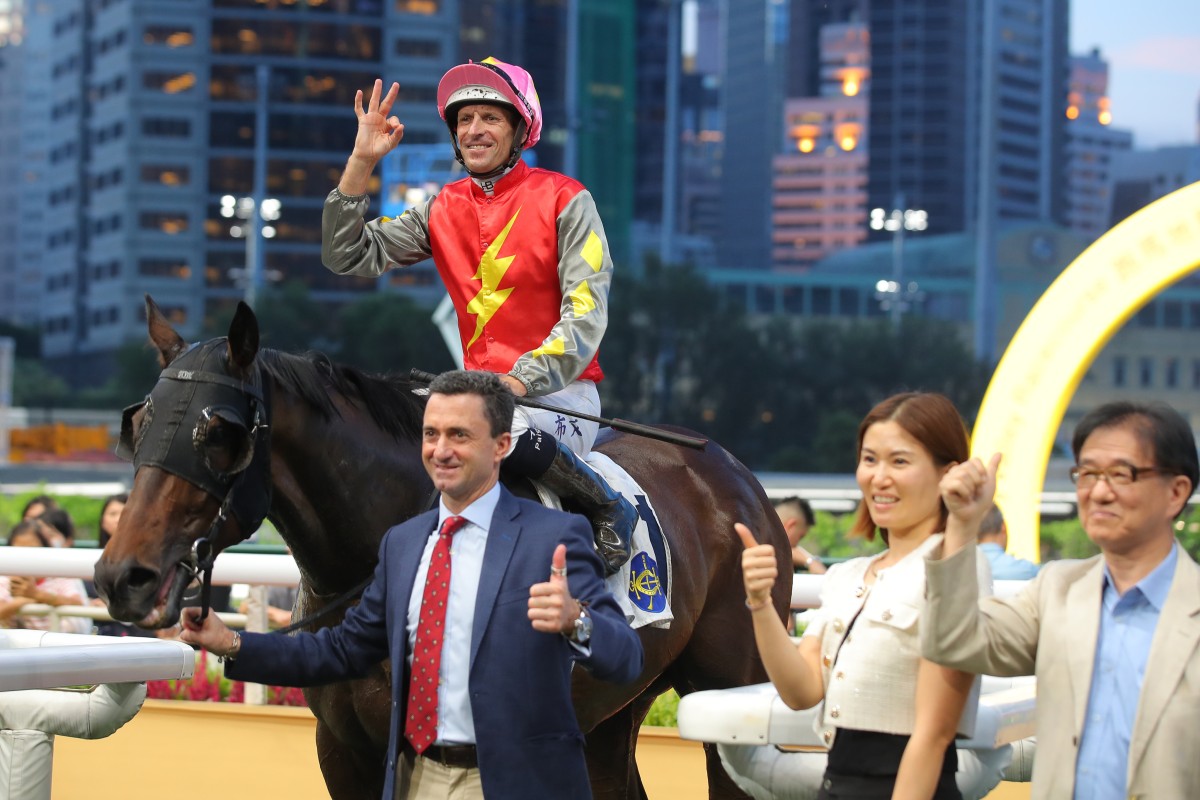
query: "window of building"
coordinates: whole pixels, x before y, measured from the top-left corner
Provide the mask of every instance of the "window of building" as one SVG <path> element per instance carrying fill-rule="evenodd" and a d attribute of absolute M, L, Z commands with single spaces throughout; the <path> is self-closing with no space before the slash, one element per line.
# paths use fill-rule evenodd
<path fill-rule="evenodd" d="M 1164 386 L 1169 389 L 1174 389 L 1178 388 L 1179 378 L 1179 359 L 1171 358 L 1165 362 L 1164 377 Z"/>
<path fill-rule="evenodd" d="M 441 0 L 395 0 L 395 8 L 396 12 L 426 15 L 436 15 L 440 10 Z"/>
<path fill-rule="evenodd" d="M 1195 390 L 1200 390 L 1200 359 L 1194 359 L 1192 362 L 1191 388 Z"/>
<path fill-rule="evenodd" d="M 394 52 L 396 56 L 404 57 L 433 59 L 441 57 L 442 51 L 441 43 L 435 40 L 429 40 L 402 38 L 397 38 L 394 42 Z"/>
<path fill-rule="evenodd" d="M 179 94 L 188 92 L 194 88 L 196 83 L 195 73 L 191 72 L 180 73 L 163 71 L 148 71 L 143 74 L 143 86 L 149 89 L 158 90 L 168 94 Z"/>
<path fill-rule="evenodd" d="M 1154 368 L 1154 360 L 1148 357 L 1139 358 L 1139 384 L 1141 388 L 1151 388 L 1153 384 Z"/>
<path fill-rule="evenodd" d="M 191 268 L 185 261 L 178 258 L 147 258 L 138 260 L 138 274 L 147 277 L 186 279 L 190 278 Z"/>
<path fill-rule="evenodd" d="M 140 179 L 142 183 L 160 184 L 168 186 L 183 186 L 190 184 L 190 170 L 188 166 L 184 165 L 154 164 L 143 164 L 140 170 Z"/>
<path fill-rule="evenodd" d="M 1124 387 L 1126 384 L 1126 359 L 1122 356 L 1118 356 L 1113 358 L 1113 385 L 1116 387 Z"/>
<path fill-rule="evenodd" d="M 139 227 L 144 230 L 158 230 L 171 236 L 188 230 L 188 218 L 186 212 L 172 211 L 162 211 L 158 212 L 142 212 L 139 216 Z"/>
<path fill-rule="evenodd" d="M 187 26 L 171 25 L 150 25 L 143 28 L 143 42 L 148 45 L 163 45 L 173 48 L 189 46 L 194 43 L 194 35 L 191 28 Z"/>
<path fill-rule="evenodd" d="M 240 19 L 217 19 L 212 24 L 211 52 L 219 54 L 266 55 L 295 57 L 308 59 L 321 58 L 353 59 L 361 61 L 377 60 L 381 51 L 381 32 L 379 27 L 359 24 L 335 24 L 331 23 Z"/>
<path fill-rule="evenodd" d="M 165 138 L 186 138 L 190 136 L 191 128 L 189 119 L 152 117 L 142 119 L 142 133 L 146 136 Z"/>

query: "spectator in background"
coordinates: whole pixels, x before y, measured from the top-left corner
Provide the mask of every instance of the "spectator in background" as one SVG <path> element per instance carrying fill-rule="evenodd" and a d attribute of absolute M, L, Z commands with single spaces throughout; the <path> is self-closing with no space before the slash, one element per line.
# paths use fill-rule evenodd
<path fill-rule="evenodd" d="M 994 580 L 1030 580 L 1038 574 L 1039 565 L 1024 559 L 1017 558 L 1007 553 L 1007 527 L 1002 513 L 998 506 L 994 505 L 980 524 L 978 539 L 978 548 L 988 559 Z"/>
<path fill-rule="evenodd" d="M 776 502 L 774 506 L 787 535 L 792 548 L 792 561 L 795 569 L 808 571 L 813 574 L 824 574 L 827 568 L 812 551 L 811 547 L 807 549 L 800 544 L 815 523 L 814 511 L 808 501 L 797 496 L 792 496 Z"/>
<path fill-rule="evenodd" d="M 128 494 L 122 493 L 106 498 L 103 503 L 98 524 L 98 546 L 103 549 L 110 539 L 116 535 L 118 524 L 125 506 L 128 501 Z"/>
<path fill-rule="evenodd" d="M 31 604 L 42 604 L 54 606 L 83 605 L 86 592 L 81 580 L 55 577 L 40 578 L 0 576 L 0 617 L 7 626 L 49 631 L 50 617 L 20 615 L 19 611 L 25 606 Z M 51 528 L 39 519 L 27 519 L 17 524 L 10 533 L 8 545 L 12 547 L 51 547 Z M 91 621 L 84 618 L 61 618 L 60 630 L 64 632 L 81 632 L 80 619 L 90 631 Z"/>
<path fill-rule="evenodd" d="M 102 505 L 98 525 L 98 543 L 102 549 L 117 533 L 119 521 L 128 498 L 127 494 L 122 493 L 105 498 Z M 112 620 L 97 623 L 97 632 L 103 635 L 120 637 L 129 636 L 154 638 L 156 632 L 140 628 L 133 624 Z M 105 606 L 104 601 L 98 597 L 91 582 L 86 580 L 85 584 L 92 606 Z"/>
<path fill-rule="evenodd" d="M 40 516 L 47 510 L 58 507 L 57 501 L 49 495 L 39 495 L 30 499 L 26 504 L 22 512 L 22 520 L 34 519 Z"/>
<path fill-rule="evenodd" d="M 61 536 L 61 544 L 55 546 L 70 547 L 75 546 L 76 532 L 75 525 L 69 513 L 61 505 L 46 509 L 36 518 L 44 522 L 52 528 Z"/>
<path fill-rule="evenodd" d="M 293 610 L 297 595 L 297 587 L 271 586 L 267 588 L 266 600 L 267 604 L 267 619 L 270 628 L 274 629 L 283 628 L 291 624 Z M 239 606 L 239 613 L 246 614 L 249 608 L 249 600 L 243 600 Z"/>

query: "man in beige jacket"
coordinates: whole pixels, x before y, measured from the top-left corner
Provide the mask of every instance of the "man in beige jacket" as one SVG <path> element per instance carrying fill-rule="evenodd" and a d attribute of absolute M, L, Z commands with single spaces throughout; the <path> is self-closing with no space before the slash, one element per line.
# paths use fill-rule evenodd
<path fill-rule="evenodd" d="M 958 669 L 1002 676 L 1036 674 L 1038 680 L 1037 731 L 1038 748 L 1033 773 L 1033 798 L 1200 798 L 1200 566 L 1175 542 L 1174 524 L 1196 487 L 1199 471 L 1194 435 L 1186 421 L 1166 404 L 1109 403 L 1086 415 L 1075 431 L 1072 444 L 1077 466 L 1072 469 L 1082 526 L 1102 554 L 1089 560 L 1051 562 L 1016 597 L 976 599 L 975 556 L 978 522 L 991 504 L 999 455 L 986 467 L 978 458 L 954 468 L 942 482 L 943 498 L 952 511 L 941 556 L 927 559 L 928 602 L 922 624 L 922 652 L 927 659 Z"/>

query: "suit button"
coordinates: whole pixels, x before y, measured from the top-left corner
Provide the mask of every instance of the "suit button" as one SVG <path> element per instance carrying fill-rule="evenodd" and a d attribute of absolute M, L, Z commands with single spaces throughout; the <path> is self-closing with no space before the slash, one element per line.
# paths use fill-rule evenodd
<path fill-rule="evenodd" d="M 832 660 L 829 655 L 824 655 L 822 660 L 825 667 L 830 667 L 832 664 Z"/>
<path fill-rule="evenodd" d="M 828 745 L 831 743 L 833 736 L 831 731 L 827 730 L 823 732 L 822 737 L 826 745 Z"/>
<path fill-rule="evenodd" d="M 838 706 L 834 706 L 830 712 L 830 717 L 837 720 L 840 716 L 840 710 Z"/>
<path fill-rule="evenodd" d="M 845 676 L 843 671 L 838 671 L 836 674 L 835 678 L 838 680 L 843 680 Z"/>
<path fill-rule="evenodd" d="M 855 593 L 855 597 L 858 598 L 862 597 L 865 593 L 866 590 L 864 586 L 861 585 L 856 588 Z"/>
<path fill-rule="evenodd" d="M 832 627 L 835 633 L 842 633 L 845 628 L 843 622 L 840 620 L 835 620 Z"/>
<path fill-rule="evenodd" d="M 885 609 L 881 614 L 881 619 L 888 622 L 892 617 L 892 613 L 888 610 Z"/>

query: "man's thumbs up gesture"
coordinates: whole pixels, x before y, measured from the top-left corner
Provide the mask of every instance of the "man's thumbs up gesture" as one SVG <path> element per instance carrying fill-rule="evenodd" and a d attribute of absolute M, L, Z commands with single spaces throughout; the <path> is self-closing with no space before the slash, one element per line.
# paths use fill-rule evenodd
<path fill-rule="evenodd" d="M 569 634 L 574 628 L 574 621 L 579 617 L 581 609 L 579 603 L 570 595 L 566 570 L 566 546 L 560 543 L 553 552 L 549 581 L 531 585 L 528 606 L 528 616 L 534 629 L 541 632 Z"/>

